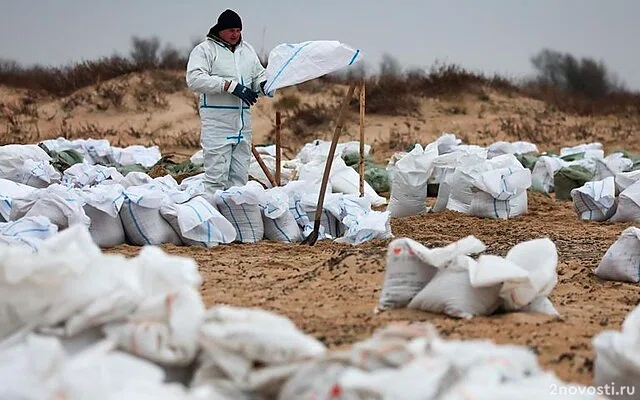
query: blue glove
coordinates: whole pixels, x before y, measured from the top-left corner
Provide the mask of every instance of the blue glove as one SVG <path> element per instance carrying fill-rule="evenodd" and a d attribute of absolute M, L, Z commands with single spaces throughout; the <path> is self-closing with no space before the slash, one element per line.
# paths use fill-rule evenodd
<path fill-rule="evenodd" d="M 241 84 L 236 82 L 232 82 L 229 86 L 227 91 L 241 99 L 247 106 L 252 106 L 257 102 L 258 94 L 249 88 Z"/>

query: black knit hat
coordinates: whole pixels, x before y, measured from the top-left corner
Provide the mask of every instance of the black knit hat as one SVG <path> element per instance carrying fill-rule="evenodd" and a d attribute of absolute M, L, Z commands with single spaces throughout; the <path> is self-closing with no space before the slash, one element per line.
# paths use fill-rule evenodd
<path fill-rule="evenodd" d="M 237 28 L 242 29 L 242 22 L 240 16 L 232 10 L 228 9 L 221 13 L 217 20 L 217 24 L 212 27 L 210 31 L 217 35 L 220 31 L 226 29 Z"/>

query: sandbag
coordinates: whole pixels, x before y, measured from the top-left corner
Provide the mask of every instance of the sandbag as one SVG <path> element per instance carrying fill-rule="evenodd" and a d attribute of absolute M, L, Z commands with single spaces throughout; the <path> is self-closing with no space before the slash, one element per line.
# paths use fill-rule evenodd
<path fill-rule="evenodd" d="M 617 193 L 621 193 L 634 183 L 640 180 L 640 170 L 633 170 L 635 171 L 622 172 L 615 174 L 615 181 L 616 189 Z"/>
<path fill-rule="evenodd" d="M 233 187 L 219 193 L 215 199 L 215 204 L 224 217 L 231 223 L 236 231 L 236 240 L 245 243 L 255 243 L 263 239 L 264 235 L 264 226 L 260 204 L 265 203 L 265 191 L 259 183 L 250 180 L 244 187 Z"/>
<path fill-rule="evenodd" d="M 596 355 L 594 362 L 594 384 L 600 387 L 607 385 L 614 386 L 617 390 L 625 387 L 626 391 L 618 396 L 610 396 L 611 399 L 637 399 L 639 394 L 637 390 L 637 384 L 640 379 L 640 307 L 636 307 L 633 311 L 628 314 L 623 323 L 621 331 L 605 330 L 595 335 L 592 342 Z"/>
<path fill-rule="evenodd" d="M 79 224 L 89 227 L 90 221 L 83 208 L 85 203 L 84 199 L 71 189 L 59 184 L 53 184 L 48 187 L 36 190 L 23 197 L 13 199 L 12 203 L 10 219 L 14 221 L 23 217 L 36 216 L 46 216 L 51 222 L 57 226 L 59 230 L 63 230 L 75 224 Z"/>
<path fill-rule="evenodd" d="M 428 179 L 431 174 L 433 161 L 438 156 L 437 143 L 433 142 L 423 149 L 421 145 L 416 144 L 413 150 L 393 165 L 388 167 L 389 176 L 391 181 L 391 187 L 390 200 L 387 209 L 392 217 L 399 217 L 415 215 L 426 213 L 427 209 L 426 203 Z"/>
<path fill-rule="evenodd" d="M 598 277 L 608 280 L 636 283 L 640 283 L 640 229 L 633 227 L 627 227 L 618 238 L 609 248 L 604 255 L 594 272 Z"/>
<path fill-rule="evenodd" d="M 384 280 L 379 300 L 377 311 L 393 308 L 399 308 L 407 306 L 414 297 L 433 279 L 439 268 L 452 262 L 462 255 L 479 253 L 485 250 L 484 244 L 473 237 L 469 237 L 440 248 L 430 249 L 419 243 L 409 238 L 401 238 L 393 240 L 389 245 L 387 250 Z"/>
<path fill-rule="evenodd" d="M 341 221 L 345 228 L 342 236 L 335 241 L 341 243 L 348 243 L 354 245 L 358 245 L 370 240 L 377 239 L 387 239 L 392 237 L 390 222 L 390 216 L 388 211 L 381 212 L 372 210 L 369 200 L 365 197 L 359 197 L 356 195 L 346 195 L 342 197 L 342 206 Z"/>
<path fill-rule="evenodd" d="M 0 223 L 0 244 L 4 244 L 14 246 L 27 246 L 36 252 L 42 244 L 44 240 L 54 235 L 58 232 L 58 227 L 52 223 L 46 216 L 31 216 L 21 218 L 15 221 Z"/>
<path fill-rule="evenodd" d="M 5 179 L 0 179 L 0 222 L 6 222 L 10 220 L 12 199 L 17 197 L 22 198 L 26 197 L 36 189 L 34 187 L 22 184 Z"/>
<path fill-rule="evenodd" d="M 12 144 L 8 145 L 0 146 L 0 179 L 5 179 L 37 188 L 44 188 L 53 183 L 60 182 L 61 174 L 50 165 L 51 158 L 43 149 L 36 145 L 29 145 Z"/>
<path fill-rule="evenodd" d="M 170 204 L 167 195 L 161 189 L 152 183 L 139 186 L 131 186 L 125 189 L 125 199 L 122 207 L 119 212 L 128 242 L 132 244 L 141 246 L 148 245 L 158 245 L 164 243 L 172 243 L 177 245 L 181 245 L 182 241 L 179 235 L 161 215 L 160 210 L 163 205 Z"/>
<path fill-rule="evenodd" d="M 554 190 L 554 176 L 557 171 L 564 167 L 569 165 L 569 162 L 565 161 L 559 157 L 555 156 L 546 156 L 544 155 L 539 157 L 534 166 L 532 172 L 532 182 L 531 189 L 544 193 L 552 193 Z"/>
<path fill-rule="evenodd" d="M 571 189 L 582 187 L 585 183 L 594 179 L 595 173 L 587 167 L 580 165 L 569 165 L 571 166 L 563 167 L 554 173 L 554 190 L 556 194 L 556 199 L 565 200 L 571 199 Z"/>
<path fill-rule="evenodd" d="M 302 240 L 302 232 L 296 220 L 295 213 L 297 213 L 296 201 L 289 196 L 285 189 L 279 187 L 266 190 L 267 200 L 262 206 L 264 229 L 264 235 L 265 239 L 288 243 L 294 243 Z"/>
<path fill-rule="evenodd" d="M 61 183 L 67 186 L 82 188 L 86 186 L 93 186 L 108 180 L 115 182 L 120 182 L 124 177 L 113 167 L 105 167 L 101 165 L 93 165 L 80 163 L 76 163 L 63 172 Z"/>
<path fill-rule="evenodd" d="M 172 204 L 164 205 L 160 210 L 162 217 L 166 219 L 172 227 L 180 236 L 183 243 L 187 245 L 195 246 L 214 247 L 221 243 L 230 243 L 234 241 L 236 237 L 236 231 L 232 224 L 218 211 L 216 207 L 208 202 L 202 196 L 197 196 L 186 202 L 181 204 Z"/>
<path fill-rule="evenodd" d="M 303 333 L 287 318 L 264 310 L 247 308 L 238 308 L 227 306 L 215 306 L 207 311 L 204 324 L 201 329 L 200 341 L 203 351 L 200 366 L 194 377 L 193 386 L 200 385 L 211 379 L 233 382 L 235 386 L 243 390 L 256 390 L 257 378 L 260 368 L 255 368 L 258 363 L 265 367 L 276 366 L 286 367 L 291 364 L 297 364 L 324 355 L 327 350 L 323 344 L 314 338 Z M 295 369 L 285 368 L 284 376 L 294 374 Z M 280 384 L 285 383 L 276 377 L 281 374 L 275 374 L 275 379 Z"/>
<path fill-rule="evenodd" d="M 490 160 L 481 160 L 477 157 L 469 157 L 463 160 L 448 181 L 451 190 L 447 204 L 447 209 L 475 216 L 490 218 L 506 219 L 527 213 L 527 190 L 531 185 L 531 172 L 522 166 L 512 153 L 495 157 Z"/>
<path fill-rule="evenodd" d="M 99 185 L 83 189 L 76 192 L 86 203 L 83 208 L 90 221 L 89 231 L 95 243 L 102 248 L 107 248 L 116 246 L 125 243 L 126 238 L 125 231 L 119 213 L 125 200 L 124 189 L 121 185 L 117 184 L 111 185 Z"/>
<path fill-rule="evenodd" d="M 586 182 L 582 187 L 571 190 L 571 197 L 573 201 L 573 207 L 579 218 L 583 220 L 600 221 L 604 221 L 613 216 L 616 210 L 615 185 L 615 181 L 613 176 L 609 176 L 603 180 Z"/>
<path fill-rule="evenodd" d="M 492 314 L 500 305 L 500 284 L 495 284 L 483 287 L 472 287 L 469 278 L 469 265 L 476 263 L 471 257 L 459 257 L 445 269 L 440 269 L 420 292 L 415 295 L 408 305 L 408 308 L 437 313 L 443 313 L 452 317 L 469 319 L 475 316 Z"/>
<path fill-rule="evenodd" d="M 636 181 L 619 194 L 616 212 L 610 219 L 611 222 L 621 222 L 634 221 L 632 222 L 640 221 L 640 181 Z"/>

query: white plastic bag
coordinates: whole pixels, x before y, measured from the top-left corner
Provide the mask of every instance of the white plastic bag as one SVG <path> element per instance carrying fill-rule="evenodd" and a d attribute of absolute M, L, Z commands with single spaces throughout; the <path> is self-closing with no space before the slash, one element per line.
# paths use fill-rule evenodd
<path fill-rule="evenodd" d="M 609 248 L 604 255 L 594 273 L 599 277 L 606 280 L 621 281 L 636 283 L 640 283 L 640 229 L 633 227 L 628 227 L 623 231 L 619 237 Z"/>
<path fill-rule="evenodd" d="M 272 96 L 275 90 L 307 81 L 336 71 L 351 65 L 360 60 L 359 51 L 337 41 L 317 40 L 319 41 L 309 41 L 296 44 L 281 44 L 272 49 L 269 54 L 266 73 L 267 81 L 264 88 L 266 93 Z"/>
<path fill-rule="evenodd" d="M 202 197 L 198 196 L 182 204 L 171 204 L 163 206 L 160 210 L 161 214 L 179 234 L 184 244 L 208 247 L 214 247 L 221 243 L 230 243 L 234 241 L 236 237 L 236 231 L 232 224 L 211 204 Z"/>
<path fill-rule="evenodd" d="M 413 150 L 400 160 L 394 165 L 387 168 L 391 182 L 391 191 L 389 204 L 387 208 L 391 217 L 399 217 L 415 215 L 426 213 L 427 209 L 426 203 L 428 179 L 431 174 L 433 161 L 438 156 L 437 143 L 435 142 L 430 144 L 423 149 L 421 145 L 416 144 Z"/>
<path fill-rule="evenodd" d="M 540 156 L 536 162 L 532 171 L 532 184 L 531 186 L 534 190 L 545 193 L 550 193 L 554 191 L 554 176 L 555 172 L 571 164 L 563 160 L 559 157 L 553 156 Z"/>
<path fill-rule="evenodd" d="M 570 191 L 573 202 L 573 207 L 579 217 L 583 220 L 604 221 L 610 218 L 615 212 L 616 203 L 615 200 L 615 181 L 613 176 L 609 176 L 603 180 L 586 182 L 582 187 L 573 189 Z"/>
<path fill-rule="evenodd" d="M 260 204 L 264 204 L 266 196 L 263 188 L 258 182 L 250 181 L 243 187 L 233 187 L 218 193 L 215 199 L 215 203 L 218 209 L 221 213 L 233 226 L 236 231 L 236 240 L 245 243 L 255 243 L 263 239 L 264 235 L 264 226 Z"/>

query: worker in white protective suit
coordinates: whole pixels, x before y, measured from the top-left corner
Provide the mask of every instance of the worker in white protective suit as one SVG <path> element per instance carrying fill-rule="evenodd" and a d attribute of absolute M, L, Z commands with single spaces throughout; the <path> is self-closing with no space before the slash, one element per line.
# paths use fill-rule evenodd
<path fill-rule="evenodd" d="M 251 108 L 257 101 L 259 95 L 264 95 L 265 71 L 254 48 L 241 38 L 242 22 L 240 16 L 232 10 L 227 9 L 219 16 L 216 24 L 210 30 L 205 40 L 199 44 L 191 51 L 187 65 L 186 78 L 188 87 L 199 94 L 199 112 L 201 120 L 201 135 L 200 140 L 203 151 L 205 175 L 204 181 L 207 199 L 212 201 L 216 192 L 234 186 L 245 186 L 248 180 L 248 169 L 250 165 L 252 132 L 251 115 Z"/>

